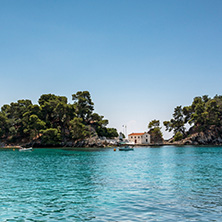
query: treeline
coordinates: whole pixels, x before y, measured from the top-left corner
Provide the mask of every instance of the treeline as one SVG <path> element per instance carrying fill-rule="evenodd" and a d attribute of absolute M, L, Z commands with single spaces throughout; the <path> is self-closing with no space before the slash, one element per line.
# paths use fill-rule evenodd
<path fill-rule="evenodd" d="M 201 97 L 195 97 L 191 105 L 182 107 L 183 106 L 178 106 L 174 109 L 173 118 L 168 121 L 164 121 L 163 124 L 169 132 L 173 131 L 174 134 L 172 139 L 170 139 L 171 142 L 175 141 L 179 141 L 188 137 L 196 133 L 211 134 L 216 140 L 218 136 L 218 141 L 222 140 L 222 96 L 217 95 L 212 98 L 206 95 L 205 95 Z M 158 144 L 163 142 L 162 134 L 159 120 L 153 119 L 155 120 L 150 121 L 148 125 L 149 133 L 151 136 L 151 143 Z"/>
<path fill-rule="evenodd" d="M 200 97 L 195 97 L 191 105 L 183 107 L 178 105 L 174 110 L 173 117 L 170 121 L 164 121 L 164 125 L 169 132 L 174 131 L 174 142 L 185 138 L 194 133 L 205 132 L 210 131 L 214 131 L 218 133 L 222 133 L 222 96 L 217 95 L 212 98 L 206 95 Z M 189 124 L 190 126 L 189 130 L 186 130 L 185 124 Z"/>
<path fill-rule="evenodd" d="M 24 143 L 33 142 L 38 140 L 42 144 L 48 145 L 59 144 L 65 144 L 69 141 L 77 141 L 96 136 L 111 138 L 118 136 L 117 130 L 113 128 L 107 128 L 108 120 L 104 119 L 104 117 L 94 112 L 94 104 L 88 91 L 80 91 L 72 95 L 73 104 L 69 104 L 67 98 L 64 96 L 59 96 L 52 94 L 45 94 L 40 97 L 37 104 L 33 104 L 31 100 L 19 100 L 8 105 L 4 105 L 1 107 L 0 118 L 0 136 L 1 140 L 7 143 Z"/>

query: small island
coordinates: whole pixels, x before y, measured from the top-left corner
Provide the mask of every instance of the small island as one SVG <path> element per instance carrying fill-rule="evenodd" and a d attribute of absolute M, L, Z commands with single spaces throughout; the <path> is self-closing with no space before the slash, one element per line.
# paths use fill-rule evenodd
<path fill-rule="evenodd" d="M 59 96 L 52 94 L 45 94 L 41 95 L 38 101 L 38 104 L 33 104 L 31 100 L 19 100 L 8 105 L 4 105 L 1 107 L 0 118 L 0 143 L 7 147 L 16 147 L 20 145 L 30 147 L 28 146 L 37 147 L 58 147 L 65 146 L 86 147 L 93 146 L 102 147 L 106 145 L 106 141 L 98 139 L 103 137 L 108 138 L 113 138 L 118 136 L 117 129 L 106 127 L 109 121 L 102 116 L 94 112 L 94 104 L 88 91 L 78 91 L 77 93 L 72 95 L 73 104 L 68 103 L 68 99 L 64 96 Z"/>

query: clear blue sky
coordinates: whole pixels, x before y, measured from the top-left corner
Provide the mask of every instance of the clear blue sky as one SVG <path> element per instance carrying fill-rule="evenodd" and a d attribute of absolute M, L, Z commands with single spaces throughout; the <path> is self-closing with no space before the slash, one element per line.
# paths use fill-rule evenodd
<path fill-rule="evenodd" d="M 36 104 L 41 94 L 50 93 L 67 96 L 71 103 L 71 95 L 80 90 L 86 90 L 90 91 L 97 112 L 105 116 L 110 122 L 110 126 L 121 130 L 123 125 L 128 125 L 128 133 L 145 131 L 149 121 L 155 118 L 162 121 L 171 119 L 174 107 L 178 105 L 190 105 L 194 96 L 222 94 L 222 0 L 109 0 L 82 0 L 77 1 L 41 0 L 35 1 L 25 0 L 0 0 L 0 100 L 0 106 L 21 99 L 30 99 Z M 164 132 L 166 138 L 171 135 Z"/>

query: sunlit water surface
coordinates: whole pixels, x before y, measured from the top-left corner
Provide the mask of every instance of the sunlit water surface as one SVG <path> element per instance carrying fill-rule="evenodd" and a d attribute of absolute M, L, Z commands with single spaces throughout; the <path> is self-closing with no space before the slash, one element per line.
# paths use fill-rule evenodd
<path fill-rule="evenodd" d="M 157 148 L 136 148 L 132 151 L 127 152 L 113 151 L 113 149 L 86 149 L 74 150 L 52 149 L 36 149 L 32 152 L 0 151 L 0 221 L 128 221 L 222 221 L 222 147 L 161 147 Z"/>

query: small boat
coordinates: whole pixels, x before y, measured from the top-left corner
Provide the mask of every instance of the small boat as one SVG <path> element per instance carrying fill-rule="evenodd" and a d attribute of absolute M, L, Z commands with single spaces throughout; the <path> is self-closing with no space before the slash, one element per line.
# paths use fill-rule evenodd
<path fill-rule="evenodd" d="M 32 151 L 32 147 L 24 148 L 23 147 L 18 150 L 20 151 Z"/>
<path fill-rule="evenodd" d="M 121 147 L 120 146 L 119 151 L 133 151 L 135 149 L 133 147 L 127 146 L 123 146 L 125 147 Z"/>

